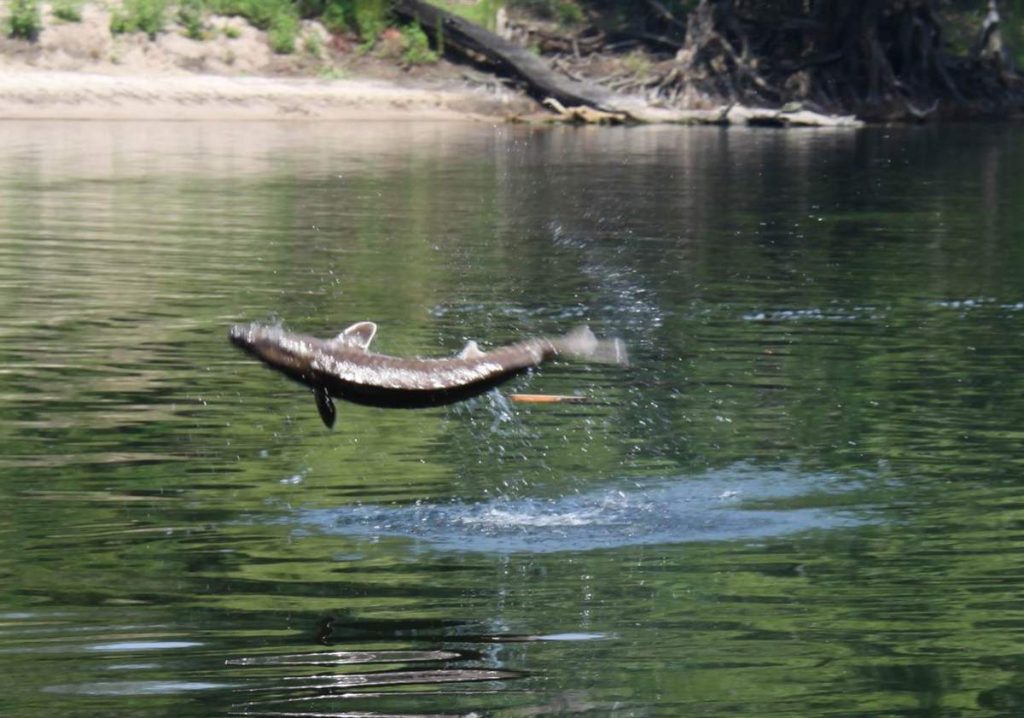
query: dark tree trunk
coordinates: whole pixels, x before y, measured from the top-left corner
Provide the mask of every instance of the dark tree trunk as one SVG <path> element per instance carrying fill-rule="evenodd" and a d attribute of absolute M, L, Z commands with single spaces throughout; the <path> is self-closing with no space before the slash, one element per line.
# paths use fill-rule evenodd
<path fill-rule="evenodd" d="M 613 93 L 599 85 L 573 80 L 553 70 L 548 63 L 532 52 L 512 43 L 482 27 L 421 0 L 394 0 L 393 13 L 404 19 L 417 22 L 438 46 L 455 49 L 475 59 L 483 58 L 497 68 L 523 81 L 531 94 L 541 100 L 552 98 L 565 105 L 574 106 L 583 105 L 609 111 L 615 111 L 609 104 Z"/>

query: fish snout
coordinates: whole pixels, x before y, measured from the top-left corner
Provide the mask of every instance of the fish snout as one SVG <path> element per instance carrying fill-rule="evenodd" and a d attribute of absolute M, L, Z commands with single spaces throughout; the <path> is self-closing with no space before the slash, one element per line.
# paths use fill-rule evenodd
<path fill-rule="evenodd" d="M 251 353 L 258 353 L 259 348 L 267 343 L 268 340 L 272 339 L 272 333 L 267 327 L 258 323 L 251 323 L 249 324 L 236 324 L 231 326 L 228 333 L 229 341 L 237 347 Z"/>
<path fill-rule="evenodd" d="M 251 329 L 251 325 L 236 324 L 230 327 L 228 334 L 229 341 L 236 346 L 246 348 L 252 346 Z"/>

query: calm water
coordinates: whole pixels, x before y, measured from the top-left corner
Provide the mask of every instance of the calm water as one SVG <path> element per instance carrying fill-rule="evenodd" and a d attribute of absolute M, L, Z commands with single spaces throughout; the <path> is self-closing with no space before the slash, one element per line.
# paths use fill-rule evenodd
<path fill-rule="evenodd" d="M 1011 716 L 1024 709 L 1024 130 L 1003 126 L 791 132 L 702 129 L 550 129 L 447 125 L 5 123 L 0 131 L 0 711 L 5 716 L 683 716 Z M 324 430 L 309 393 L 241 356 L 225 340 L 229 323 L 255 318 L 326 336 L 359 319 L 379 322 L 378 349 L 395 354 L 450 354 L 472 337 L 487 345 L 589 323 L 599 334 L 624 337 L 635 361 L 630 369 L 556 365 L 512 383 L 511 390 L 586 395 L 583 405 L 513 406 L 499 393 L 451 408 L 404 413 L 343 405 L 335 432 Z"/>

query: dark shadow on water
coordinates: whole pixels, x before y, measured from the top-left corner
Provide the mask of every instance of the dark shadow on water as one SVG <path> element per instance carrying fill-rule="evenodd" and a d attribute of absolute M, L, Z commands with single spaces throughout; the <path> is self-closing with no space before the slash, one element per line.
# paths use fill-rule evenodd
<path fill-rule="evenodd" d="M 411 538 L 441 551 L 501 553 L 580 551 L 638 545 L 761 539 L 815 529 L 830 529 L 864 523 L 864 515 L 851 512 L 850 492 L 860 487 L 829 474 L 809 474 L 783 469 L 764 470 L 743 464 L 693 477 L 677 477 L 643 483 L 630 481 L 557 498 L 498 498 L 476 502 L 417 503 L 388 505 L 370 504 L 328 509 L 299 509 L 294 519 L 303 529 L 373 539 L 389 536 Z"/>

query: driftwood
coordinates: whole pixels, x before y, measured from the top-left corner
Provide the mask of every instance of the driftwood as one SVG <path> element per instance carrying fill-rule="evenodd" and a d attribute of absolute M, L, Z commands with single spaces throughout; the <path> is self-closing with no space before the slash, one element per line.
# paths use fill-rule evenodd
<path fill-rule="evenodd" d="M 609 112 L 594 109 L 585 105 L 566 107 L 553 98 L 547 98 L 541 103 L 558 114 L 552 116 L 552 121 L 570 124 L 622 124 L 631 119 L 625 113 Z"/>
<path fill-rule="evenodd" d="M 803 109 L 776 109 L 749 107 L 738 104 L 707 110 L 685 110 L 660 107 L 636 103 L 628 111 L 623 110 L 635 122 L 653 124 L 720 125 L 724 126 L 737 125 L 773 127 L 818 127 L 851 128 L 861 127 L 864 123 L 852 115 L 827 115 Z"/>
<path fill-rule="evenodd" d="M 706 110 L 701 109 L 687 110 L 658 107 L 641 103 L 633 104 L 628 112 L 605 112 L 585 106 L 574 106 L 566 107 L 549 98 L 542 103 L 556 113 L 515 118 L 526 122 L 580 124 L 620 124 L 632 122 L 638 124 L 657 124 L 785 127 L 855 128 L 862 127 L 865 123 L 851 115 L 828 115 L 805 110 L 780 110 L 732 105 Z"/>
<path fill-rule="evenodd" d="M 518 403 L 541 404 L 566 403 L 579 404 L 592 403 L 588 397 L 576 395 L 531 394 L 510 394 L 508 398 L 513 401 Z"/>

